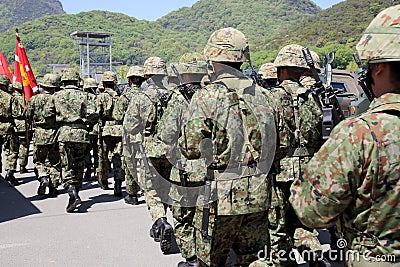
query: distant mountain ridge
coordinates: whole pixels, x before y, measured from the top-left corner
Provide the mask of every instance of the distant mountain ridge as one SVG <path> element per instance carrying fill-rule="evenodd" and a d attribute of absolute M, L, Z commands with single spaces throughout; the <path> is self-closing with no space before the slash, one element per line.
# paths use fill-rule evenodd
<path fill-rule="evenodd" d="M 354 50 L 354 46 L 363 31 L 377 12 L 390 5 L 392 1 L 384 0 L 347 0 L 322 11 L 312 0 L 199 0 L 191 7 L 185 7 L 170 13 L 155 21 L 139 20 L 124 14 L 104 11 L 93 11 L 76 14 L 59 14 L 47 16 L 19 25 L 21 38 L 35 72 L 41 74 L 51 71 L 47 64 L 66 64 L 79 65 L 79 50 L 68 35 L 75 31 L 113 32 L 113 60 L 129 65 L 141 64 L 150 56 L 159 56 L 168 61 L 176 61 L 184 53 L 190 51 L 202 52 L 206 42 L 211 33 L 219 28 L 231 26 L 239 29 L 247 36 L 254 65 L 259 66 L 263 63 L 273 60 L 279 48 L 289 43 L 297 43 L 308 46 L 322 55 L 331 50 L 337 51 L 337 67 L 346 68 L 352 59 L 351 54 Z M 12 29 L 0 34 L 0 48 L 9 60 L 13 58 L 15 46 L 15 36 Z M 41 0 L 42 4 L 47 1 L 55 4 L 60 1 Z"/>
<path fill-rule="evenodd" d="M 23 23 L 28 22 L 46 15 L 62 14 L 65 13 L 61 2 L 57 0 L 0 0 L 0 17 L 2 18 L 0 21 L 0 32 L 3 32 L 11 28 Z"/>

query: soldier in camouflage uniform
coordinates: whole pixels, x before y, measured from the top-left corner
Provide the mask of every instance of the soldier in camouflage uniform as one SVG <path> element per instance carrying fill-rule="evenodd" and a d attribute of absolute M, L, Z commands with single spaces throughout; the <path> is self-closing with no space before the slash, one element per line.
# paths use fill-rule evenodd
<path fill-rule="evenodd" d="M 98 124 L 96 123 L 94 124 L 88 124 L 88 128 L 90 139 L 90 143 L 87 148 L 85 159 L 85 163 L 86 171 L 84 177 L 85 180 L 90 180 L 93 172 L 98 168 L 98 159 L 99 161 L 98 152 L 98 144 L 97 146 L 98 138 Z M 84 80 L 83 90 L 89 94 L 89 99 L 96 105 L 97 83 L 94 78 L 88 78 Z M 93 163 L 92 160 L 92 156 L 93 155 Z M 91 155 L 91 150 L 93 153 Z"/>
<path fill-rule="evenodd" d="M 90 100 L 88 94 L 80 90 L 78 86 L 80 79 L 79 73 L 75 69 L 69 68 L 62 73 L 61 80 L 63 86 L 61 91 L 56 92 L 53 96 L 56 110 L 56 120 L 59 125 L 58 138 L 59 148 L 61 159 L 62 179 L 63 187 L 68 190 L 69 200 L 66 209 L 67 212 L 72 212 L 81 204 L 81 200 L 79 196 L 79 189 L 81 188 L 85 164 L 84 159 L 87 146 L 90 142 L 87 126 L 88 123 L 95 123 L 98 118 L 95 107 Z"/>
<path fill-rule="evenodd" d="M 179 148 L 176 143 L 181 134 L 181 129 L 186 121 L 189 119 L 187 111 L 191 98 L 196 91 L 201 88 L 200 84 L 202 79 L 207 73 L 207 64 L 204 57 L 198 53 L 185 53 L 180 59 L 180 63 L 176 64 L 176 70 L 182 78 L 182 84 L 174 89 L 168 106 L 161 120 L 160 125 L 159 139 L 165 143 L 169 147 L 168 151 L 171 159 L 175 159 L 170 178 L 171 182 L 175 185 L 186 187 L 194 187 L 202 185 L 202 182 L 206 173 L 206 166 L 204 160 L 188 160 L 179 153 Z M 195 231 L 193 222 L 195 211 L 195 205 L 190 205 L 186 199 L 188 196 L 181 192 L 180 188 L 172 186 L 171 191 L 172 200 L 176 200 L 172 203 L 172 210 L 174 221 L 174 229 L 177 243 L 182 256 L 186 259 L 186 262 L 180 262 L 177 267 L 182 267 L 197 266 L 197 260 L 195 248 Z M 168 74 L 169 76 L 178 77 L 170 68 L 174 75 Z M 202 168 L 203 171 L 198 171 Z"/>
<path fill-rule="evenodd" d="M 38 174 L 39 186 L 37 192 L 38 195 L 44 195 L 48 186 L 49 188 L 49 196 L 56 196 L 60 178 L 61 171 L 60 164 L 60 155 L 56 138 L 56 134 L 58 129 L 58 125 L 56 122 L 56 110 L 54 101 L 52 96 L 60 85 L 60 76 L 56 74 L 46 74 L 43 78 L 39 85 L 43 91 L 39 94 L 32 96 L 27 105 L 26 112 L 26 117 L 29 124 L 35 123 L 35 137 L 33 141 L 34 146 L 33 153 L 33 160 L 34 166 L 37 170 Z"/>
<path fill-rule="evenodd" d="M 313 228 L 323 228 L 331 226 L 339 220 L 348 248 L 359 253 L 359 259 L 348 258 L 348 266 L 400 266 L 400 235 L 398 218 L 400 209 L 400 75 L 400 52 L 399 48 L 400 36 L 400 4 L 385 9 L 373 19 L 356 47 L 361 59 L 367 62 L 367 87 L 371 88 L 376 98 L 371 103 L 368 111 L 354 118 L 347 119 L 336 126 L 326 142 L 304 169 L 304 174 L 296 179 L 292 185 L 290 201 L 301 221 L 306 225 Z M 379 262 L 379 257 L 390 255 L 395 256 L 395 262 Z"/>
<path fill-rule="evenodd" d="M 20 184 L 14 175 L 16 168 L 16 161 L 12 159 L 16 156 L 12 152 L 18 149 L 18 140 L 17 136 L 14 131 L 15 124 L 14 119 L 23 119 L 23 107 L 20 102 L 11 94 L 10 89 L 10 81 L 7 75 L 0 74 L 0 153 L 4 145 L 5 150 L 5 155 L 7 158 L 6 165 L 6 169 L 7 173 L 5 178 L 12 186 L 16 186 Z M 2 163 L 0 163 L 0 170 L 2 170 Z M 9 149 L 13 147 L 13 149 Z"/>
<path fill-rule="evenodd" d="M 141 160 L 139 183 L 152 218 L 154 222 L 150 231 L 150 235 L 156 242 L 160 242 L 161 250 L 165 253 L 171 248 L 173 232 L 172 226 L 167 222 L 166 213 L 167 204 L 165 200 L 168 199 L 169 187 L 167 182 L 169 179 L 172 165 L 165 156 L 165 145 L 156 138 L 159 127 L 159 122 L 167 105 L 171 92 L 163 86 L 163 81 L 167 75 L 166 66 L 164 60 L 158 57 L 149 57 L 144 64 L 144 75 L 146 79 L 147 89 L 139 92 L 132 98 L 127 111 L 124 122 L 124 143 L 127 145 L 131 155 L 135 155 L 137 160 Z M 137 169 L 133 168 L 129 171 L 133 172 Z"/>
<path fill-rule="evenodd" d="M 204 50 L 204 54 L 212 69 L 211 84 L 197 91 L 193 96 L 189 109 L 190 120 L 184 125 L 179 143 L 182 152 L 189 160 L 204 159 L 207 165 L 207 178 L 202 180 L 204 190 L 194 216 L 196 251 L 200 266 L 224 266 L 230 249 L 237 253 L 237 265 L 247 265 L 257 258 L 257 253 L 263 249 L 268 230 L 267 209 L 269 199 L 268 194 L 269 182 L 268 173 L 275 155 L 276 131 L 273 113 L 259 87 L 240 71 L 241 64 L 249 60 L 249 50 L 246 38 L 241 32 L 233 28 L 225 28 L 216 31 L 210 37 Z"/>
<path fill-rule="evenodd" d="M 139 89 L 141 85 L 144 81 L 144 70 L 142 66 L 132 66 L 128 71 L 126 78 L 128 79 L 129 87 L 120 97 L 117 101 L 114 108 L 113 113 L 113 118 L 118 122 L 116 123 L 122 124 L 131 99 L 137 94 Z M 138 180 L 137 171 L 136 171 L 138 162 L 135 155 L 131 155 L 127 152 L 125 144 L 123 147 L 123 164 L 125 172 L 125 180 L 127 196 L 124 199 L 127 204 L 135 205 L 139 204 L 137 195 L 138 191 Z M 131 172 L 130 170 L 134 170 Z"/>
<path fill-rule="evenodd" d="M 14 152 L 15 156 L 15 161 L 19 158 L 20 172 L 22 174 L 27 173 L 26 165 L 28 164 L 29 145 L 32 135 L 30 129 L 26 129 L 28 125 L 25 120 L 15 120 L 15 132 L 18 137 L 18 149 Z M 23 90 L 21 83 L 15 81 L 12 86 L 14 90 L 13 96 L 23 105 L 25 105 L 23 95 L 22 89 Z"/>
<path fill-rule="evenodd" d="M 250 266 L 255 267 L 265 266 L 273 264 L 280 266 L 296 266 L 297 262 L 289 260 L 289 253 L 292 248 L 303 249 L 310 249 L 318 253 L 322 253 L 322 248 L 317 238 L 318 233 L 310 229 L 304 229 L 287 200 L 290 196 L 289 188 L 294 178 L 298 176 L 313 153 L 320 145 L 322 140 L 321 131 L 322 114 L 318 103 L 313 98 L 309 89 L 304 87 L 300 82 L 300 77 L 309 71 L 308 67 L 303 55 L 301 46 L 294 44 L 282 47 L 273 64 L 277 69 L 277 75 L 280 85 L 264 92 L 275 111 L 280 109 L 279 113 L 284 114 L 278 125 L 280 135 L 289 133 L 290 149 L 286 157 L 274 162 L 275 172 L 269 217 L 270 231 L 270 244 L 272 251 L 271 255 L 266 255 L 269 261 L 257 261 Z M 277 251 L 285 251 L 286 255 L 277 255 Z M 279 262 L 278 256 L 287 260 Z"/>
<path fill-rule="evenodd" d="M 274 64 L 272 63 L 266 63 L 260 66 L 258 73 L 261 77 L 264 84 L 266 84 L 265 88 L 272 88 L 277 86 L 278 80 L 277 74 L 277 70 Z"/>
<path fill-rule="evenodd" d="M 100 185 L 104 190 L 108 189 L 108 174 L 109 176 L 111 161 L 114 173 L 114 195 L 118 197 L 122 197 L 122 185 L 125 175 L 122 165 L 122 125 L 121 121 L 118 122 L 113 119 L 112 115 L 114 108 L 114 103 L 118 100 L 119 96 L 116 91 L 117 79 L 116 74 L 110 71 L 106 71 L 103 75 L 101 82 L 105 90 L 99 94 L 97 98 L 97 105 L 99 109 L 99 115 L 102 126 L 101 133 L 101 137 L 99 141 L 99 156 L 98 179 Z"/>

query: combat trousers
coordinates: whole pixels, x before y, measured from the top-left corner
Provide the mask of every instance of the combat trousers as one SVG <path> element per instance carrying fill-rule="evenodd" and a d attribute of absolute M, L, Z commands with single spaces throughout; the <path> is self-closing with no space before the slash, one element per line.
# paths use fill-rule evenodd
<path fill-rule="evenodd" d="M 98 136 L 96 135 L 90 135 L 90 142 L 88 145 L 85 157 L 85 167 L 88 169 L 93 168 L 96 170 L 98 167 L 99 162 L 98 147 L 98 143 L 97 145 Z M 93 154 L 93 164 L 92 161 L 92 156 Z M 92 154 L 91 154 L 91 150 L 94 153 Z"/>
<path fill-rule="evenodd" d="M 149 210 L 150 214 L 152 218 L 153 222 L 162 217 L 166 217 L 166 209 L 168 206 L 168 194 L 170 190 L 170 186 L 168 182 L 172 165 L 167 159 L 163 157 L 164 158 L 148 158 L 151 174 L 152 172 L 152 177 L 147 177 L 145 168 L 142 161 L 140 172 L 140 186 L 142 191 Z"/>
<path fill-rule="evenodd" d="M 60 159 L 60 153 L 57 142 L 56 144 L 40 145 L 34 145 L 33 157 L 33 161 L 34 165 L 38 172 L 38 180 L 40 181 L 41 178 L 46 176 L 49 177 L 54 187 L 57 188 L 60 183 L 61 168 Z"/>
<path fill-rule="evenodd" d="M 208 242 L 204 241 L 201 234 L 201 229 L 197 226 L 195 230 L 196 254 L 199 260 L 199 266 L 225 266 L 229 250 L 233 249 L 237 256 L 237 266 L 247 266 L 252 262 L 256 260 L 259 253 L 264 250 L 266 237 L 268 232 L 267 212 L 259 212 L 250 214 L 223 216 L 210 216 L 209 233 L 212 239 Z M 196 212 L 201 212 L 198 208 Z"/>
<path fill-rule="evenodd" d="M 19 144 L 17 135 L 15 133 L 11 134 L 8 134 L 3 136 L 4 148 L 4 150 L 6 158 L 6 166 L 5 170 L 8 171 L 8 170 L 15 171 L 16 169 L 17 164 L 18 156 L 16 152 L 19 148 Z"/>
<path fill-rule="evenodd" d="M 17 134 L 18 138 L 18 142 L 19 146 L 18 150 L 16 152 L 16 158 L 20 159 L 19 160 L 19 165 L 22 167 L 26 167 L 28 163 L 29 149 L 29 144 L 31 140 L 31 134 L 29 134 L 28 139 L 28 144 L 26 138 L 26 134 L 25 132 L 23 133 L 19 133 Z"/>
<path fill-rule="evenodd" d="M 125 172 L 125 177 L 126 191 L 129 195 L 133 195 L 135 196 L 137 195 L 139 186 L 138 185 L 138 179 L 137 170 L 138 169 L 133 166 L 137 166 L 138 161 L 134 158 L 130 158 L 131 162 L 130 161 L 131 167 L 130 169 L 126 161 L 128 159 L 124 157 L 123 160 L 123 164 Z M 131 173 L 131 169 L 132 167 L 132 171 Z"/>
<path fill-rule="evenodd" d="M 87 147 L 87 143 L 65 142 L 59 142 L 59 150 L 61 158 L 62 182 L 63 187 L 67 189 L 69 185 L 77 185 L 80 187 L 82 186 L 82 182 L 85 165 L 85 161 L 84 161 L 86 149 Z"/>
<path fill-rule="evenodd" d="M 98 155 L 99 153 L 99 166 L 97 170 L 101 177 L 99 178 L 105 182 L 109 176 L 111 161 L 114 172 L 114 180 L 124 180 L 125 176 L 124 171 L 122 167 L 122 137 L 108 136 L 103 136 L 103 144 L 99 144 Z"/>
<path fill-rule="evenodd" d="M 187 259 L 196 256 L 195 232 L 195 228 L 193 224 L 194 217 L 196 209 L 195 207 L 183 207 L 173 205 L 172 210 L 174 226 L 174 231 L 176 239 L 177 244 L 180 250 L 182 257 Z"/>

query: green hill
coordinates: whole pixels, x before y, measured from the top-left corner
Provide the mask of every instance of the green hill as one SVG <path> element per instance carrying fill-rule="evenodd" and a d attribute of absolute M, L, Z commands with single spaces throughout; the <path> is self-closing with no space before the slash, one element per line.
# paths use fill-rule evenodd
<path fill-rule="evenodd" d="M 374 0 L 348 0 L 323 11 L 310 0 L 200 0 L 191 7 L 182 8 L 154 21 L 139 20 L 120 13 L 101 11 L 84 12 L 74 15 L 65 14 L 46 16 L 19 26 L 21 38 L 35 72 L 41 74 L 51 70 L 46 64 L 79 64 L 79 51 L 68 34 L 77 31 L 113 32 L 113 60 L 129 65 L 142 63 L 150 56 L 159 56 L 168 61 L 176 61 L 185 51 L 202 51 L 207 40 L 211 33 L 218 28 L 230 26 L 237 28 L 245 33 L 250 45 L 254 65 L 258 66 L 274 59 L 279 48 L 288 43 L 297 43 L 308 46 L 322 55 L 332 50 L 337 51 L 336 67 L 347 68 L 352 66 L 351 56 L 355 44 L 370 21 L 377 12 L 390 5 L 392 1 Z M 15 37 L 13 29 L 0 34 L 0 48 L 9 61 L 13 60 L 15 45 Z"/>
<path fill-rule="evenodd" d="M 319 12 L 319 8 L 309 0 L 249 0 L 245 1 L 227 0 L 216 1 L 210 0 L 200 0 L 191 7 L 175 11 L 154 22 L 136 19 L 123 14 L 103 11 L 84 12 L 74 15 L 63 14 L 43 17 L 19 26 L 21 38 L 34 69 L 41 73 L 49 71 L 47 64 L 79 63 L 78 49 L 68 35 L 75 31 L 85 31 L 108 32 L 113 33 L 113 59 L 128 64 L 142 64 L 147 57 L 155 55 L 160 56 L 167 60 L 177 60 L 181 54 L 190 50 L 196 50 L 201 52 L 210 34 L 216 29 L 229 26 L 236 27 L 245 32 L 253 49 L 262 44 L 265 37 L 274 34 L 278 34 L 292 23 L 296 23 L 303 19 Z M 8 59 L 13 57 L 15 42 L 14 32 L 10 30 L 0 35 L 0 47 Z"/>
<path fill-rule="evenodd" d="M 4 0 L 0 0 L 0 17 L 2 18 L 0 22 L 0 32 L 3 32 L 15 26 L 44 16 L 45 15 L 57 14 L 61 14 L 65 13 L 62 6 L 61 2 L 57 0 L 20 0 L 16 1 Z"/>

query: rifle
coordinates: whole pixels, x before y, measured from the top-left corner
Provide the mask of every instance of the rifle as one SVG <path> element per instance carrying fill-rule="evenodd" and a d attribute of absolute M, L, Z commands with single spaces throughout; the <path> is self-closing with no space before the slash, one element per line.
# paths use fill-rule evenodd
<path fill-rule="evenodd" d="M 213 174 L 213 171 L 208 168 L 207 169 L 207 173 L 205 183 L 204 193 L 203 204 L 202 225 L 201 226 L 201 234 L 204 242 L 209 242 L 211 241 L 211 237 L 209 235 L 208 230 L 210 213 L 210 209 L 211 191 L 211 186 Z"/>
<path fill-rule="evenodd" d="M 367 81 L 367 77 L 365 68 L 363 68 L 361 61 L 359 58 L 358 53 L 354 52 L 356 53 L 353 53 L 353 57 L 358 67 L 359 68 L 357 72 L 359 76 L 358 78 L 358 82 L 361 87 L 371 103 L 374 98 L 374 95 L 372 89 L 368 84 Z"/>
<path fill-rule="evenodd" d="M 334 52 L 330 52 L 326 60 L 326 85 L 325 87 L 319 77 L 317 69 L 315 67 L 312 57 L 308 48 L 304 47 L 302 50 L 303 54 L 316 82 L 314 85 L 312 90 L 318 95 L 323 113 L 322 134 L 323 140 L 327 140 L 331 132 L 336 125 L 345 118 L 338 101 L 336 95 L 331 86 L 332 76 L 332 63 L 335 56 Z"/>
<path fill-rule="evenodd" d="M 179 85 L 178 87 L 179 91 L 183 96 L 188 103 L 190 103 L 191 99 L 195 92 L 192 87 L 186 85 L 183 79 L 183 78 L 176 68 L 174 64 L 171 64 L 170 66 L 174 73 L 176 74 L 180 84 Z"/>

